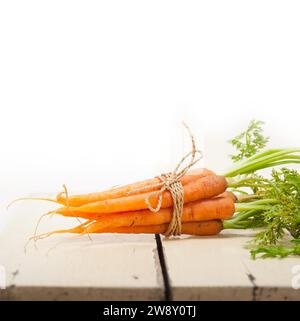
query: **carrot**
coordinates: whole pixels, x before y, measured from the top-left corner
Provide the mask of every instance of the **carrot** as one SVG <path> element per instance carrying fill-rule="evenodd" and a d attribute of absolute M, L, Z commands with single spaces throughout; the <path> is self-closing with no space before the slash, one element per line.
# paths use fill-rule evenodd
<path fill-rule="evenodd" d="M 131 195 L 138 194 L 145 192 L 150 192 L 158 189 L 158 187 L 151 188 L 147 188 L 147 187 L 158 184 L 161 182 L 158 178 L 154 178 L 146 180 L 127 185 L 122 186 L 105 191 L 85 194 L 69 196 L 68 199 L 68 205 L 74 207 L 82 206 L 86 204 L 109 199 L 113 199 L 123 197 L 128 195 L 129 192 Z M 204 168 L 202 169 L 196 169 L 190 171 L 180 179 L 183 186 L 195 179 L 200 178 L 211 175 L 215 175 L 214 172 Z M 56 198 L 58 203 L 65 205 L 67 204 L 67 198 L 65 192 L 60 192 Z M 134 191 L 145 188 L 144 191 Z"/>
<path fill-rule="evenodd" d="M 168 223 L 172 220 L 172 208 L 165 208 L 155 213 L 148 210 L 123 212 L 119 213 L 104 214 L 79 213 L 80 217 L 88 219 L 98 220 L 94 225 L 94 229 L 99 230 L 109 228 L 128 227 L 132 226 L 157 225 Z M 200 221 L 218 219 L 228 219 L 233 215 L 235 210 L 233 193 L 227 192 L 215 198 L 196 201 L 184 205 L 181 221 L 183 222 Z M 94 232 L 88 228 L 89 234 Z"/>
<path fill-rule="evenodd" d="M 218 197 L 227 197 L 231 198 L 233 202 L 236 202 L 238 199 L 236 195 L 232 192 L 228 191 L 225 191 L 225 192 L 217 196 Z"/>
<path fill-rule="evenodd" d="M 34 241 L 48 237 L 54 234 L 69 233 L 83 234 L 86 228 L 86 227 L 94 222 L 94 220 L 88 220 L 73 228 L 67 229 L 57 230 L 50 232 L 45 233 L 38 235 L 35 234 L 35 235 L 29 238 L 29 242 L 31 240 L 35 240 Z"/>
<path fill-rule="evenodd" d="M 101 228 L 114 228 L 122 226 L 127 227 L 145 225 L 155 225 L 166 224 L 171 221 L 173 209 L 171 208 L 165 208 L 156 213 L 154 213 L 149 210 L 114 214 L 103 215 L 102 218 L 97 220 L 93 227 L 87 227 L 88 233 L 93 233 L 93 228 L 97 230 L 101 230 Z M 219 197 L 219 198 L 197 201 L 184 205 L 183 211 L 181 219 L 182 223 L 188 222 L 203 221 L 219 219 L 229 219 L 235 213 L 235 208 L 233 200 L 228 197 Z"/>
<path fill-rule="evenodd" d="M 56 199 L 41 197 L 21 197 L 13 200 L 7 205 L 7 209 L 13 204 L 20 201 L 26 200 L 45 201 L 52 202 L 66 206 L 76 207 L 99 201 L 127 196 L 128 194 L 133 195 L 158 190 L 159 186 L 154 186 L 162 182 L 156 177 L 156 178 L 146 180 L 131 184 L 126 185 L 100 192 L 84 194 L 69 196 L 65 185 L 63 185 L 64 191 L 57 194 Z M 213 171 L 203 168 L 199 169 L 195 169 L 190 171 L 182 177 L 181 176 L 180 180 L 183 186 L 195 179 L 200 178 L 211 175 L 216 175 Z"/>
<path fill-rule="evenodd" d="M 142 226 L 168 224 L 172 218 L 172 211 L 171 207 L 166 209 L 162 209 L 158 212 L 154 213 L 148 210 L 144 211 L 130 212 L 104 215 L 103 217 L 93 224 L 87 227 L 86 231 L 89 233 L 94 233 L 94 231 L 100 231 L 107 228 L 112 229 L 120 227 Z M 235 210 L 234 202 L 228 197 L 219 197 L 221 198 L 203 200 L 190 203 L 184 206 L 183 212 L 181 220 L 183 223 L 187 222 L 202 221 L 220 219 L 228 219 L 234 214 Z"/>
<path fill-rule="evenodd" d="M 216 235 L 220 233 L 223 227 L 222 220 L 212 220 L 210 221 L 193 222 L 183 223 L 182 226 L 182 234 L 185 234 L 203 236 Z M 101 233 L 115 233 L 132 234 L 130 233 L 139 234 L 162 234 L 166 232 L 169 224 L 162 224 L 160 225 L 153 225 L 124 227 L 114 228 L 115 229 L 108 228 L 101 231 Z M 94 232 L 97 233 L 99 232 Z"/>
<path fill-rule="evenodd" d="M 187 222 L 182 224 L 182 234 L 186 234 L 203 236 L 214 235 L 218 234 L 223 229 L 223 225 L 221 220 L 209 220 L 211 221 L 191 222 Z M 168 227 L 168 224 L 161 224 L 159 225 L 131 226 L 129 227 L 107 228 L 99 230 L 95 229 L 94 228 L 92 233 L 117 233 L 132 234 L 130 233 L 139 234 L 161 234 L 165 233 Z M 89 221 L 87 227 L 83 224 L 71 229 L 62 230 L 58 230 L 42 234 L 31 238 L 35 240 L 42 239 L 50 236 L 54 234 L 69 233 L 79 234 L 83 235 L 88 234 L 87 228 L 96 223 Z"/>
<path fill-rule="evenodd" d="M 147 209 L 147 205 L 144 198 L 148 198 L 151 205 L 155 207 L 160 197 L 152 192 L 139 194 L 113 199 L 95 202 L 78 207 L 62 207 L 50 213 L 55 213 L 70 216 L 79 216 L 79 213 L 102 213 L 100 214 L 132 211 Z M 196 179 L 183 186 L 184 192 L 184 202 L 186 203 L 202 199 L 214 197 L 224 192 L 227 186 L 227 180 L 222 176 L 211 175 Z M 161 208 L 166 208 L 171 207 L 173 203 L 171 193 L 167 190 L 162 193 L 162 201 Z"/>

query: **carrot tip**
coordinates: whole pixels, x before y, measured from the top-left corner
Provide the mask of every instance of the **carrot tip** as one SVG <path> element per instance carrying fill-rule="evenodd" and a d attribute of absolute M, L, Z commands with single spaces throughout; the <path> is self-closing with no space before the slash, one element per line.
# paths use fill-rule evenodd
<path fill-rule="evenodd" d="M 25 200 L 29 200 L 46 201 L 53 202 L 59 204 L 61 204 L 58 201 L 50 198 L 30 197 L 20 197 L 22 198 L 18 198 L 12 201 L 7 205 L 6 209 L 8 210 L 10 206 L 17 202 Z"/>

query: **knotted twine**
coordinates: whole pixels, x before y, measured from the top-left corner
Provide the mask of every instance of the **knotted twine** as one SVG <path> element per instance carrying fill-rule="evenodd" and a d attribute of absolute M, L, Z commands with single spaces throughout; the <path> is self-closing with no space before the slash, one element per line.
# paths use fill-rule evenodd
<path fill-rule="evenodd" d="M 187 129 L 191 140 L 192 146 L 192 150 L 183 157 L 172 172 L 164 173 L 157 177 L 160 181 L 160 183 L 154 184 L 133 190 L 127 194 L 132 194 L 137 192 L 144 191 L 150 189 L 154 189 L 158 188 L 159 190 L 155 191 L 145 198 L 145 201 L 149 210 L 156 213 L 161 209 L 163 196 L 164 191 L 168 190 L 171 194 L 173 202 L 173 207 L 172 218 L 166 231 L 164 235 L 168 237 L 171 236 L 176 236 L 181 234 L 181 219 L 183 211 L 184 199 L 184 191 L 183 186 L 180 180 L 188 171 L 189 169 L 203 158 L 203 153 L 199 150 L 196 149 L 195 139 L 191 132 L 190 128 L 183 122 L 183 126 Z M 156 207 L 153 207 L 150 203 L 149 199 L 152 197 L 158 195 L 158 201 Z M 180 170 L 184 163 L 190 156 L 190 160 L 188 164 Z M 197 154 L 201 155 L 197 158 L 195 157 Z"/>

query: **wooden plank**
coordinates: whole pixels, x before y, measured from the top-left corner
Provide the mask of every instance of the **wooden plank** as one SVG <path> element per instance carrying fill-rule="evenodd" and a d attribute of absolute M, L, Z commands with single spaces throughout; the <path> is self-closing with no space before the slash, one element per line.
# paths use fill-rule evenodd
<path fill-rule="evenodd" d="M 298 279 L 299 279 L 300 267 L 300 262 L 299 258 L 295 258 L 273 259 L 269 259 L 245 260 L 245 265 L 252 276 L 253 292 L 253 300 L 300 300 L 300 289 L 293 288 L 293 280 L 296 276 L 295 271 L 293 274 L 293 268 L 297 266 Z M 297 284 L 299 285 L 299 280 Z"/>
<path fill-rule="evenodd" d="M 233 232 L 227 231 L 215 237 L 181 237 L 181 239 L 163 239 L 163 246 L 174 300 L 287 300 L 300 300 L 300 290 L 294 290 L 291 285 L 291 281 L 292 277 L 291 270 L 294 265 L 299 264 L 299 259 L 293 258 L 282 260 L 277 259 L 265 260 L 252 260 L 244 246 L 250 238 L 249 232 Z"/>
<path fill-rule="evenodd" d="M 38 250 L 34 249 L 33 244 L 29 245 L 25 255 L 24 245 L 29 237 L 33 232 L 38 217 L 49 209 L 45 205 L 31 206 L 27 203 L 13 210 L 13 217 L 0 235 L 1 250 L 0 255 L 0 264 L 5 267 L 7 285 L 6 290 L 0 290 L 0 299 L 51 300 L 159 300 L 163 299 L 164 293 L 160 267 L 156 249 L 156 243 L 153 235 L 121 235 L 111 234 L 91 236 L 92 241 L 87 237 L 71 236 L 71 234 L 54 236 L 38 241 Z M 41 232 L 58 228 L 64 228 L 78 224 L 73 218 L 70 220 L 56 216 L 52 218 L 46 218 L 42 224 Z"/>

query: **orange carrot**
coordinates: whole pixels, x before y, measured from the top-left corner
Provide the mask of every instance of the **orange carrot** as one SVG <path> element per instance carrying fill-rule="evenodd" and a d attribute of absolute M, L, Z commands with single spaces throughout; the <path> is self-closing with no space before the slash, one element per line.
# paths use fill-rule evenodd
<path fill-rule="evenodd" d="M 233 202 L 236 202 L 237 201 L 237 197 L 234 193 L 229 191 L 225 191 L 225 192 L 217 196 L 218 197 L 227 197 L 231 198 Z"/>
<path fill-rule="evenodd" d="M 114 228 L 107 228 L 99 230 L 95 229 L 91 232 L 87 231 L 88 226 L 93 226 L 94 222 L 88 222 L 87 226 L 82 224 L 74 228 L 63 230 L 58 230 L 42 234 L 31 238 L 32 239 L 36 240 L 48 237 L 55 234 L 68 233 L 80 234 L 82 235 L 90 233 L 106 233 L 143 234 L 162 234 L 166 232 L 169 224 L 152 225 L 138 226 L 122 227 Z M 223 228 L 222 220 L 209 220 L 211 221 L 191 222 L 187 222 L 182 224 L 182 234 L 186 234 L 203 236 L 214 235 L 218 234 Z"/>
<path fill-rule="evenodd" d="M 155 213 L 148 210 L 123 212 L 119 213 L 104 214 L 79 213 L 80 217 L 83 218 L 97 220 L 97 222 L 93 225 L 93 229 L 99 231 L 102 229 L 123 227 L 166 224 L 170 222 L 172 217 L 173 208 L 165 208 Z M 181 220 L 184 222 L 200 221 L 220 219 L 228 219 L 234 214 L 235 208 L 232 193 L 227 192 L 215 198 L 196 201 L 185 204 L 184 206 Z M 94 231 L 87 227 L 88 233 L 92 233 Z"/>
<path fill-rule="evenodd" d="M 205 236 L 216 235 L 220 233 L 223 228 L 222 220 L 212 220 L 210 221 L 193 222 L 183 223 L 182 226 L 182 234 L 196 235 L 201 236 Z M 139 226 L 125 227 L 121 227 L 112 229 L 108 228 L 101 231 L 101 233 L 108 233 L 139 234 L 162 234 L 166 232 L 169 224 L 160 224 L 162 225 Z M 94 232 L 97 233 L 99 232 Z"/>
<path fill-rule="evenodd" d="M 154 178 L 139 182 L 115 188 L 105 191 L 85 194 L 69 196 L 68 199 L 68 205 L 74 207 L 82 206 L 86 204 L 109 199 L 113 199 L 123 197 L 128 195 L 128 193 L 133 193 L 130 195 L 138 194 L 146 192 L 150 192 L 159 189 L 157 188 L 151 188 L 141 191 L 133 192 L 136 190 L 145 188 L 152 185 L 158 184 L 161 182 L 158 178 Z M 195 179 L 204 177 L 210 175 L 215 175 L 214 172 L 204 168 L 202 169 L 196 169 L 190 171 L 180 179 L 181 183 L 185 185 Z M 65 192 L 60 192 L 56 198 L 58 203 L 65 205 L 67 204 L 67 198 Z"/>
<path fill-rule="evenodd" d="M 104 215 L 94 223 L 86 228 L 87 233 L 94 233 L 94 231 L 101 232 L 102 229 L 124 227 L 152 225 L 157 225 L 166 224 L 170 222 L 172 218 L 172 211 L 171 207 L 166 209 L 162 209 L 158 212 L 154 213 L 148 210 L 142 211 L 121 213 Z M 182 217 L 181 219 L 183 223 L 187 222 L 202 221 L 220 219 L 228 219 L 234 214 L 235 208 L 233 200 L 227 196 L 214 199 L 209 199 L 186 204 L 184 207 Z"/>
<path fill-rule="evenodd" d="M 78 213 L 102 213 L 100 214 L 132 211 L 147 209 L 147 205 L 144 198 L 148 198 L 151 205 L 155 207 L 158 201 L 159 196 L 151 192 L 139 194 L 113 199 L 95 202 L 78 207 L 62 207 L 52 212 L 55 213 L 70 216 L 79 216 Z M 184 192 L 184 202 L 186 203 L 202 199 L 214 197 L 226 191 L 227 183 L 226 179 L 222 176 L 212 175 L 193 180 L 185 185 L 183 186 Z M 173 203 L 171 193 L 167 190 L 162 193 L 162 201 L 161 208 L 166 208 L 171 207 Z"/>

